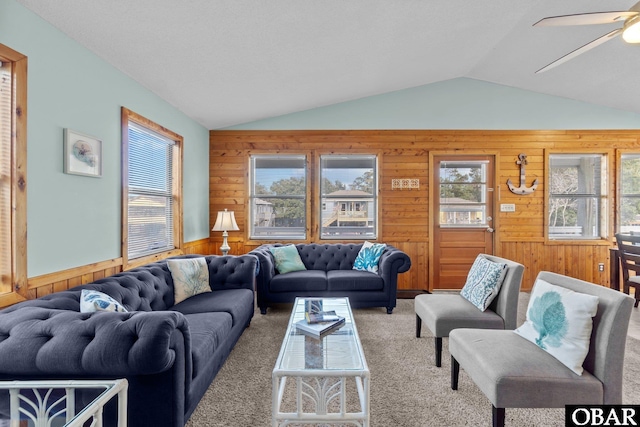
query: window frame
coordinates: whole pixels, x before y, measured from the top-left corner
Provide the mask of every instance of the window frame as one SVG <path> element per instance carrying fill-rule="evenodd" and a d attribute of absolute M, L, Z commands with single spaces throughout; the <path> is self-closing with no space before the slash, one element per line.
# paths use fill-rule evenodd
<path fill-rule="evenodd" d="M 0 43 L 0 61 L 12 63 L 11 75 L 13 87 L 11 105 L 11 136 L 8 141 L 0 137 L 0 143 L 10 145 L 11 155 L 11 176 L 8 182 L 1 184 L 10 186 L 11 212 L 11 245 L 2 248 L 2 257 L 9 257 L 11 265 L 11 272 L 8 284 L 0 284 L 0 308 L 28 299 L 27 278 L 27 154 L 27 80 L 28 60 L 26 56 Z"/>
<path fill-rule="evenodd" d="M 247 229 L 249 241 L 258 241 L 262 242 L 266 240 L 277 241 L 306 241 L 310 238 L 309 234 L 310 212 L 310 174 L 309 155 L 305 153 L 291 153 L 283 154 L 261 153 L 249 154 L 249 160 L 248 198 L 249 220 Z M 255 159 L 273 159 L 281 158 L 284 159 L 301 159 L 304 165 L 303 169 L 305 182 L 304 186 L 305 190 L 303 195 L 287 196 L 287 198 L 303 200 L 304 210 L 304 229 L 303 234 L 297 236 L 285 235 L 277 235 L 261 236 L 256 234 L 254 230 L 254 199 L 284 198 L 282 196 L 264 197 L 265 195 L 260 196 L 255 194 Z"/>
<path fill-rule="evenodd" d="M 610 175 L 609 159 L 611 158 L 611 151 L 593 150 L 566 151 L 546 150 L 545 156 L 547 164 L 545 168 L 545 198 L 544 221 L 544 230 L 545 242 L 548 244 L 568 245 L 566 244 L 577 245 L 609 244 L 609 238 L 612 234 L 610 217 L 611 215 L 611 207 L 612 181 Z M 596 197 L 598 200 L 598 219 L 599 236 L 569 236 L 565 238 L 553 236 L 550 232 L 550 221 L 549 214 L 552 196 L 551 190 L 551 161 L 553 156 L 595 156 L 593 155 L 601 156 L 600 175 L 600 194 L 591 195 L 583 194 L 578 195 L 578 198 Z M 558 197 L 563 196 L 560 193 Z M 566 196 L 575 196 L 570 194 Z"/>
<path fill-rule="evenodd" d="M 122 106 L 122 118 L 121 122 L 122 134 L 122 237 L 121 253 L 123 260 L 123 269 L 128 269 L 171 256 L 182 254 L 184 245 L 183 238 L 182 192 L 183 148 L 183 137 L 176 133 Z M 173 250 L 162 250 L 155 253 L 129 259 L 128 244 L 129 177 L 129 139 L 128 134 L 130 122 L 146 128 L 174 141 L 175 145 L 172 150 L 172 180 Z"/>
<path fill-rule="evenodd" d="M 380 154 L 367 153 L 351 153 L 347 154 L 333 153 L 320 153 L 317 159 L 318 169 L 318 182 L 317 189 L 319 210 L 318 208 L 316 217 L 318 238 L 321 240 L 345 240 L 354 241 L 377 240 L 379 235 L 380 222 L 379 201 L 380 165 Z M 325 206 L 326 200 L 322 191 L 322 184 L 324 177 L 324 165 L 323 158 L 347 159 L 350 158 L 373 159 L 373 187 L 371 196 L 347 196 L 368 204 L 371 198 L 372 207 L 371 211 L 373 216 L 373 231 L 372 235 L 359 236 L 349 235 L 324 235 L 323 216 L 323 212 L 326 212 Z M 343 205 L 345 202 L 335 202 Z"/>
<path fill-rule="evenodd" d="M 617 203 L 615 211 L 615 231 L 619 233 L 622 232 L 627 233 L 628 231 L 621 231 L 622 223 L 622 216 L 623 200 L 626 198 L 631 198 L 640 200 L 640 193 L 631 193 L 627 195 L 623 194 L 622 174 L 623 168 L 623 158 L 626 156 L 632 156 L 640 159 L 640 150 L 617 150 L 616 161 L 617 166 L 615 179 L 617 184 L 616 189 L 616 199 Z"/>

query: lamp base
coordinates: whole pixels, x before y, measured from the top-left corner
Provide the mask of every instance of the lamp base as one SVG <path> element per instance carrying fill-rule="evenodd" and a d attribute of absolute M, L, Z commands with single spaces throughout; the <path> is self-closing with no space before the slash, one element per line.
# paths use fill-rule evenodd
<path fill-rule="evenodd" d="M 223 235 L 223 242 L 220 248 L 221 251 L 223 256 L 226 256 L 228 253 L 230 249 L 230 247 L 228 244 L 227 237 L 228 239 L 228 232 L 226 231 L 224 231 L 222 235 Z"/>

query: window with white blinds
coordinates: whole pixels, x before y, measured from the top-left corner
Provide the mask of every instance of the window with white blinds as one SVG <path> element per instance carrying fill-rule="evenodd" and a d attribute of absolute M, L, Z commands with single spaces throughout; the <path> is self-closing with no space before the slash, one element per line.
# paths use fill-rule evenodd
<path fill-rule="evenodd" d="M 177 230 L 182 225 L 176 222 L 176 212 L 180 212 L 177 203 L 180 177 L 175 175 L 180 173 L 179 154 L 181 140 L 177 140 L 176 135 L 167 133 L 165 129 L 148 121 L 127 120 L 126 129 L 127 136 L 123 150 L 127 166 L 125 179 L 127 196 L 125 200 L 127 221 L 126 240 L 126 258 L 131 260 L 175 249 L 179 242 Z M 128 119 L 134 113 L 129 112 Z"/>
<path fill-rule="evenodd" d="M 0 65 L 0 183 L 0 248 L 2 248 L 2 256 L 0 256 L 0 293 L 10 292 L 12 276 L 11 273 L 11 262 L 12 258 L 11 249 L 11 184 L 12 146 L 11 140 L 12 104 L 12 89 L 11 62 L 3 61 Z"/>

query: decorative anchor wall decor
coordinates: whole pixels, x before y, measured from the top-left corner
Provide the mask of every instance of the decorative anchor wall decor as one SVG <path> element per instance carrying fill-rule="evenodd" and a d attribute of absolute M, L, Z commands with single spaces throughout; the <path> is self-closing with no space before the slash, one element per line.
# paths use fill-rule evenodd
<path fill-rule="evenodd" d="M 526 187 L 525 168 L 526 163 L 527 165 L 526 154 L 522 153 L 518 155 L 519 160 L 515 163 L 520 165 L 520 186 L 518 187 L 514 186 L 510 179 L 508 179 L 507 184 L 510 191 L 516 194 L 529 194 L 533 193 L 536 189 L 538 184 L 538 179 L 536 178 L 533 183 L 531 187 Z"/>

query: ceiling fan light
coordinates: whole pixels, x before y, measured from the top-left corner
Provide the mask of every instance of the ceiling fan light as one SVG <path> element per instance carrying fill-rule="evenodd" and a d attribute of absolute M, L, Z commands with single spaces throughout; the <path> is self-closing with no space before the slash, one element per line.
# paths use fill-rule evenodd
<path fill-rule="evenodd" d="M 635 18 L 626 25 L 622 34 L 623 39 L 628 43 L 640 43 L 640 19 Z"/>

